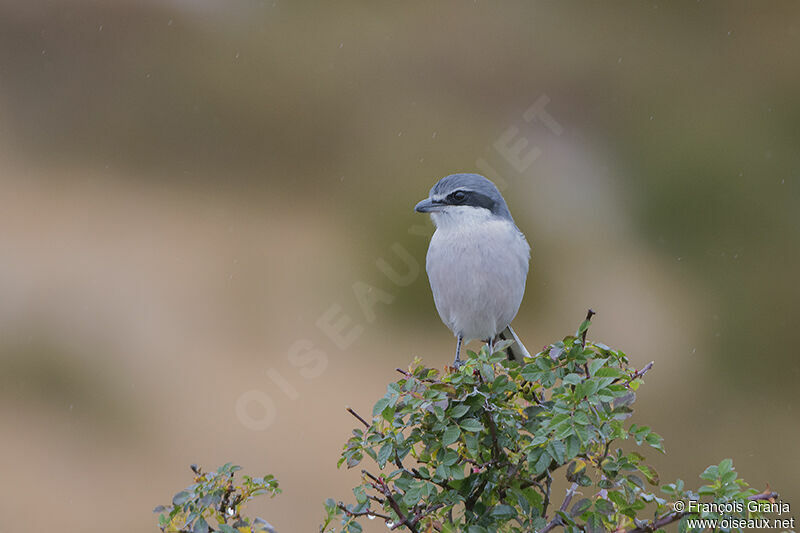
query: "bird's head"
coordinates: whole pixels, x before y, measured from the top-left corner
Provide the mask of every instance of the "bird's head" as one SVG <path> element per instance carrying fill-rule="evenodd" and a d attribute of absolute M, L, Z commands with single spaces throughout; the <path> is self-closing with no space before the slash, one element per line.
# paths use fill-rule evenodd
<path fill-rule="evenodd" d="M 510 212 L 504 199 L 495 185 L 485 177 L 475 174 L 453 174 L 443 178 L 436 183 L 430 191 L 429 197 L 418 203 L 415 207 L 416 212 L 429 213 L 437 227 L 450 223 L 459 224 L 468 220 L 498 218 L 504 219 L 513 222 Z"/>

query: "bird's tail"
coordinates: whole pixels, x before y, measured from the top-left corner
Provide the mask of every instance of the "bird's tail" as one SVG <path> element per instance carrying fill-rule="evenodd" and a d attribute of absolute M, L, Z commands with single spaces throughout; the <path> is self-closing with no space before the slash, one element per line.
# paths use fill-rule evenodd
<path fill-rule="evenodd" d="M 530 357 L 529 353 L 509 324 L 499 335 L 500 340 L 509 340 L 513 341 L 506 349 L 509 359 L 513 359 L 522 365 L 525 357 Z"/>

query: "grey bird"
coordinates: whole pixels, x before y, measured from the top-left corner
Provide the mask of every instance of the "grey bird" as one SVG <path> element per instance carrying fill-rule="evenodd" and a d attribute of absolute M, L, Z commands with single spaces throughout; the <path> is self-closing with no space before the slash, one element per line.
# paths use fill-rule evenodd
<path fill-rule="evenodd" d="M 488 344 L 491 352 L 497 340 L 514 340 L 507 350 L 509 358 L 522 363 L 529 354 L 510 326 L 519 309 L 523 297 L 529 266 L 530 248 L 523 234 L 516 226 L 503 196 L 491 181 L 477 174 L 453 174 L 440 179 L 430 191 L 429 197 L 416 204 L 415 212 L 429 213 L 436 227 L 427 252 L 426 267 L 436 307 L 442 320 L 457 338 L 454 366 L 461 366 L 460 354 L 462 343 L 477 339 Z"/>

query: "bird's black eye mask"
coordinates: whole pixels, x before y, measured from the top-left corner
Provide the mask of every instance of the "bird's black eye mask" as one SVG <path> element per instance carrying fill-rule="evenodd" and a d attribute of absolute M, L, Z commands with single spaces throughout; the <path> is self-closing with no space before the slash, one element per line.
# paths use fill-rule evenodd
<path fill-rule="evenodd" d="M 465 190 L 459 189 L 449 194 L 442 202 L 443 203 L 449 205 L 461 205 L 486 208 L 490 211 L 494 211 L 495 207 L 495 202 L 487 196 L 477 191 Z"/>

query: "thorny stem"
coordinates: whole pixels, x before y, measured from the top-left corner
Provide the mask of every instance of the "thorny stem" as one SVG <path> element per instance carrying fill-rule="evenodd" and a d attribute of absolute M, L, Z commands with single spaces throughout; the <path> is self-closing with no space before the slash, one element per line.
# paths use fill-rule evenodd
<path fill-rule="evenodd" d="M 569 489 L 568 489 L 564 500 L 561 505 L 559 509 L 560 511 L 565 512 L 569 505 L 578 487 L 578 484 L 573 482 Z M 560 517 L 557 514 L 544 528 L 539 531 L 539 533 L 546 533 L 551 530 L 555 527 L 559 525 L 561 521 Z"/>
<path fill-rule="evenodd" d="M 384 496 L 398 517 L 399 521 L 392 525 L 391 529 L 395 529 L 400 526 L 405 525 L 413 533 L 419 533 L 419 532 L 416 526 L 416 522 L 406 517 L 402 510 L 392 495 L 391 490 L 383 480 L 378 478 L 365 470 L 361 470 L 363 474 L 372 480 L 372 485 L 375 489 L 380 491 Z"/>

